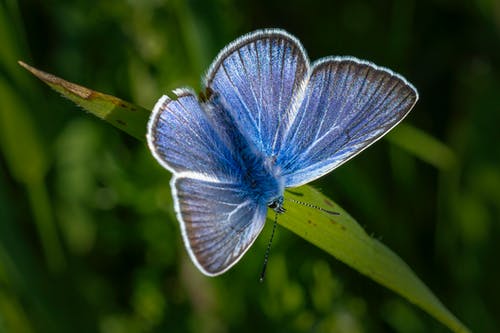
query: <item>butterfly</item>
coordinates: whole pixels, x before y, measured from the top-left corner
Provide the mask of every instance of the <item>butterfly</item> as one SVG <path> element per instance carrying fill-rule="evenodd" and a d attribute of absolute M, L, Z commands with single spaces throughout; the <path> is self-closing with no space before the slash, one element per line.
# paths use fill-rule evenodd
<path fill-rule="evenodd" d="M 267 29 L 253 32 L 236 39 L 222 50 L 210 67 L 203 81 L 205 92 L 201 98 L 190 88 L 181 88 L 173 91 L 175 98 L 164 96 L 156 103 L 148 124 L 147 141 L 152 154 L 161 165 L 172 173 L 171 188 L 175 208 L 185 246 L 195 266 L 205 275 L 214 276 L 224 273 L 238 262 L 254 242 L 264 226 L 268 208 L 283 212 L 284 190 L 308 183 L 328 173 L 356 155 L 387 133 L 407 115 L 418 99 L 418 92 L 406 79 L 390 70 L 353 57 L 326 57 L 310 63 L 303 47 L 298 39 L 285 31 L 277 29 Z"/>

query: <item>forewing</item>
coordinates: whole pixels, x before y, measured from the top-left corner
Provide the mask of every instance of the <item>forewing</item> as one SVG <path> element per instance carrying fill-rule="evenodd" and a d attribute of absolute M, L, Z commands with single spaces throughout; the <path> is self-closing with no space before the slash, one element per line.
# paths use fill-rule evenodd
<path fill-rule="evenodd" d="M 279 150 L 284 131 L 293 116 L 309 70 L 309 63 L 300 42 L 294 37 L 283 31 L 274 29 L 272 30 L 261 30 L 239 38 L 224 49 L 215 60 L 207 74 L 205 83 L 209 90 L 214 95 L 213 102 L 226 111 L 229 115 L 233 124 L 245 136 L 246 140 L 267 156 L 274 155 Z"/>
<path fill-rule="evenodd" d="M 178 96 L 175 100 L 165 96 L 160 99 L 154 109 L 148 125 L 148 131 L 147 138 L 149 147 L 156 159 L 166 168 L 175 174 L 182 173 L 187 173 L 199 174 L 210 178 L 222 180 L 238 180 L 240 167 L 229 143 L 225 142 L 219 135 L 214 124 L 210 121 L 195 95 L 187 89 L 179 89 L 173 92 Z"/>
<path fill-rule="evenodd" d="M 185 245 L 192 260 L 203 273 L 210 276 L 220 275 L 236 264 L 253 243 L 264 226 L 267 208 L 265 205 L 257 205 L 256 200 L 243 191 L 241 184 L 215 181 L 208 179 L 197 179 L 179 176 L 173 179 L 174 197 L 177 215 L 181 228 Z"/>
<path fill-rule="evenodd" d="M 401 76 L 387 69 L 350 57 L 325 58 L 314 64 L 304 97 L 293 122 L 286 132 L 282 149 L 279 154 L 277 162 L 282 168 L 286 187 L 292 187 L 309 182 L 329 172 L 354 156 L 380 138 L 403 119 L 418 100 L 417 90 Z"/>

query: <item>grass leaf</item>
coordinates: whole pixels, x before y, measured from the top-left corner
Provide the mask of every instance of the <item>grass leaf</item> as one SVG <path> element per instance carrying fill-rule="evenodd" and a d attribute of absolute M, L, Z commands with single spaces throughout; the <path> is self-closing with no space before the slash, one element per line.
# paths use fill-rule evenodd
<path fill-rule="evenodd" d="M 368 235 L 358 223 L 346 212 L 334 202 L 310 186 L 302 186 L 285 192 L 285 204 L 287 198 L 315 204 L 323 208 L 340 213 L 340 215 L 334 215 L 315 209 L 303 207 L 297 204 L 290 203 L 286 205 L 287 211 L 279 221 L 280 224 L 333 256 L 363 274 L 401 295 L 433 316 L 455 332 L 470 332 L 437 298 L 402 259 L 380 242 Z"/>
<path fill-rule="evenodd" d="M 18 63 L 30 72 L 64 97 L 74 102 L 85 110 L 102 119 L 108 122 L 119 129 L 129 134 L 142 141 L 145 141 L 145 134 L 146 124 L 149 117 L 150 111 L 110 95 L 104 94 L 65 80 L 51 74 L 44 72 L 26 64 L 20 60 Z"/>
<path fill-rule="evenodd" d="M 444 144 L 428 134 L 408 124 L 400 124 L 386 136 L 387 140 L 411 153 L 426 162 L 441 170 L 449 170 L 457 165 L 457 160 L 454 152 Z"/>

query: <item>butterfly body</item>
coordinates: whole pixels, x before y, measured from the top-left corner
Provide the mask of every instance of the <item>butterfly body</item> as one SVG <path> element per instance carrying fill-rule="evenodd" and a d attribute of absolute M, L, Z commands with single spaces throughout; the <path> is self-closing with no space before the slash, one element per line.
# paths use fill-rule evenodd
<path fill-rule="evenodd" d="M 232 166 L 238 170 L 236 173 L 239 177 L 238 181 L 242 186 L 242 192 L 249 196 L 260 205 L 269 205 L 274 202 L 283 202 L 284 184 L 284 180 L 281 174 L 281 170 L 276 157 L 268 152 L 262 150 L 262 146 L 258 147 L 253 140 L 237 127 L 230 125 L 235 123 L 235 119 L 231 119 L 231 113 L 227 110 L 225 105 L 220 101 L 220 97 L 217 92 L 212 92 L 210 98 L 202 104 L 208 110 L 208 114 L 212 116 L 212 126 L 218 130 L 219 139 L 226 142 L 231 147 L 236 165 Z"/>
<path fill-rule="evenodd" d="M 156 104 L 148 125 L 148 145 L 157 161 L 173 174 L 171 185 L 175 208 L 186 248 L 195 265 L 205 274 L 212 276 L 221 274 L 233 266 L 251 246 L 264 226 L 268 207 L 279 213 L 284 212 L 284 188 L 300 186 L 324 175 L 356 155 L 381 137 L 400 122 L 409 112 L 418 98 L 415 88 L 401 76 L 389 70 L 352 57 L 329 57 L 310 63 L 301 44 L 296 38 L 281 30 L 271 29 L 253 32 L 238 39 L 222 50 L 208 71 L 204 81 L 206 93 L 200 98 L 188 88 L 173 90 L 177 98 L 162 97 Z"/>

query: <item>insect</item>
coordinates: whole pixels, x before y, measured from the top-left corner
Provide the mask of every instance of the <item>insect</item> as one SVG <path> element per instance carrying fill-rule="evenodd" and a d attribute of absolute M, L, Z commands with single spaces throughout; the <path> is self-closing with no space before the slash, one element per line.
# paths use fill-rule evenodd
<path fill-rule="evenodd" d="M 283 212 L 284 190 L 311 182 L 336 168 L 382 137 L 407 115 L 418 99 L 418 92 L 406 79 L 390 70 L 353 57 L 326 57 L 310 63 L 300 41 L 282 29 L 257 30 L 237 39 L 222 50 L 210 67 L 203 81 L 206 93 L 200 98 L 189 88 L 174 89 L 175 98 L 164 96 L 156 103 L 148 124 L 147 142 L 151 152 L 161 165 L 172 172 L 171 186 L 175 209 L 180 225 L 185 246 L 196 267 L 206 275 L 215 276 L 225 272 L 237 263 L 254 242 L 263 228 L 268 207 L 279 213 Z"/>

